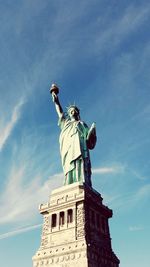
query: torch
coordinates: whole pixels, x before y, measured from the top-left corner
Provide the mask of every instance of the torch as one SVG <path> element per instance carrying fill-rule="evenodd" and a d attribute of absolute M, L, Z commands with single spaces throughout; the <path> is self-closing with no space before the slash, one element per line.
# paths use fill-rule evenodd
<path fill-rule="evenodd" d="M 50 90 L 50 92 L 53 96 L 53 94 L 56 95 L 59 93 L 59 89 L 57 85 L 55 84 L 56 83 L 52 84 Z"/>

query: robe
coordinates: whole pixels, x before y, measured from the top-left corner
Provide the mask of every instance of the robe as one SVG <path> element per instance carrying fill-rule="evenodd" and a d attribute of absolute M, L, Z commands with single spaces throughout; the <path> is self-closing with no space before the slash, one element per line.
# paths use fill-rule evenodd
<path fill-rule="evenodd" d="M 89 131 L 89 129 L 87 125 L 82 121 L 72 121 L 64 116 L 63 115 L 59 121 L 59 125 L 61 129 L 60 137 L 59 139 L 60 147 L 60 151 L 63 169 L 64 170 L 65 178 L 64 184 L 68 184 L 73 183 L 79 181 L 84 182 L 90 186 L 91 186 L 91 165 L 89 151 L 87 144 L 87 138 Z"/>

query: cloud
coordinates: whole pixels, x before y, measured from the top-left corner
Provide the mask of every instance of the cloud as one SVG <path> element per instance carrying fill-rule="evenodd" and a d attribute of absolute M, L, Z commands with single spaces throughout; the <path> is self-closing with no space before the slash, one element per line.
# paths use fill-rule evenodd
<path fill-rule="evenodd" d="M 23 176 L 25 175 L 24 170 L 20 169 L 17 174 L 16 170 L 13 177 L 12 175 L 5 191 L 2 195 L 1 200 L 0 215 L 1 213 L 1 224 L 8 223 L 12 223 L 26 221 L 30 220 L 30 222 L 36 220 L 36 218 L 38 214 L 38 208 L 39 204 L 43 203 L 43 201 L 48 201 L 48 198 L 50 193 L 53 188 L 58 187 L 56 186 L 60 184 L 60 176 L 55 175 L 49 178 L 48 179 L 47 181 L 42 183 L 42 177 L 37 177 L 39 176 L 34 177 L 32 181 L 30 182 L 25 186 L 23 183 Z M 9 213 L 6 213 L 6 210 L 9 210 Z"/>
<path fill-rule="evenodd" d="M 131 190 L 131 191 L 126 192 L 126 193 L 118 190 L 118 191 L 114 193 L 114 192 L 109 193 L 105 194 L 104 192 L 104 199 L 106 202 L 108 204 L 113 206 L 114 209 L 114 206 L 116 210 L 122 211 L 135 209 L 135 207 L 142 208 L 145 202 L 149 201 L 150 191 L 150 184 L 146 184 L 146 185 L 139 187 L 141 188 Z M 128 184 L 127 190 L 129 190 L 130 185 Z"/>
<path fill-rule="evenodd" d="M 110 165 L 109 163 L 108 167 L 104 167 L 98 168 L 93 169 L 93 182 L 100 188 L 102 196 L 106 205 L 110 205 L 111 206 L 116 210 L 120 212 L 134 209 L 135 207 L 142 208 L 144 202 L 146 204 L 150 195 L 150 185 L 144 177 L 139 172 L 134 170 L 134 171 L 126 164 L 124 165 L 120 163 L 114 165 Z M 100 176 L 98 180 L 96 174 L 100 174 Z"/>
<path fill-rule="evenodd" d="M 0 195 L 0 212 L 1 216 L 0 225 L 9 223 L 23 225 L 21 224 L 28 221 L 32 224 L 36 223 L 39 215 L 38 210 L 39 204 L 46 202 L 52 189 L 58 187 L 61 183 L 61 179 L 63 182 L 63 174 L 55 172 L 57 164 L 60 164 L 56 160 L 57 154 L 54 147 L 52 154 L 47 146 L 45 132 L 39 126 L 38 130 L 33 126 L 32 128 L 26 127 L 21 129 L 21 135 L 19 141 L 13 143 L 9 152 L 9 161 L 6 161 L 7 167 L 4 173 L 5 177 L 2 184 L 3 188 L 1 188 Z M 14 109 L 11 121 L 11 131 L 9 131 L 9 136 L 13 128 L 17 122 L 20 116 L 20 110 L 21 106 L 24 102 L 20 102 Z M 55 142 L 56 136 L 51 136 L 50 145 L 51 150 L 51 142 L 55 146 Z"/>
<path fill-rule="evenodd" d="M 115 165 L 117 166 L 107 167 L 94 168 L 92 171 L 93 174 L 102 174 L 117 173 L 123 173 L 125 168 L 123 165 L 117 165 L 119 166 Z"/>
<path fill-rule="evenodd" d="M 134 176 L 140 180 L 146 180 L 146 176 L 143 175 L 137 171 L 133 170 L 131 170 L 131 174 L 132 172 Z"/>
<path fill-rule="evenodd" d="M 9 122 L 3 122 L 4 126 L 1 127 L 0 134 L 0 152 L 3 148 L 3 147 L 5 144 L 7 140 L 11 134 L 16 124 L 20 117 L 20 110 L 23 104 L 24 104 L 24 100 L 22 99 L 18 102 L 20 103 L 17 103 L 12 112 L 12 114 Z"/>
<path fill-rule="evenodd" d="M 133 116 L 132 119 L 133 121 L 139 119 L 143 121 L 143 120 L 147 122 L 149 122 L 150 118 L 150 105 L 149 104 L 142 109 L 144 110 L 140 110 L 140 112 Z"/>
<path fill-rule="evenodd" d="M 31 178 L 31 181 L 26 184 L 22 181 L 26 178 L 28 166 L 23 165 L 19 168 L 13 168 L 12 170 L 5 189 L 1 195 L 0 202 L 0 211 L 1 217 L 0 224 L 13 223 L 18 223 L 27 222 L 29 219 L 31 223 L 36 220 L 38 213 L 38 208 L 39 204 L 43 203 L 43 201 L 47 201 L 51 190 L 59 186 L 60 186 L 60 181 L 64 179 L 62 178 L 63 174 L 61 173 L 52 175 L 50 178 L 49 176 L 46 182 L 42 182 L 42 176 L 36 176 Z"/>
<path fill-rule="evenodd" d="M 139 6 L 130 5 L 125 9 L 123 14 L 120 15 L 122 16 L 118 18 L 118 17 L 114 20 L 110 19 L 108 20 L 109 24 L 108 27 L 106 23 L 106 29 L 101 32 L 100 37 L 95 39 L 96 40 L 95 44 L 97 48 L 96 51 L 105 50 L 109 47 L 111 51 L 112 49 L 113 48 L 117 46 L 130 34 L 135 31 L 149 18 L 150 10 L 150 6 L 148 3 L 147 5 Z"/>
<path fill-rule="evenodd" d="M 136 199 L 139 200 L 142 198 L 150 197 L 150 184 L 146 184 L 144 185 L 140 188 L 139 189 L 136 194 Z"/>
<path fill-rule="evenodd" d="M 10 237 L 15 236 L 19 234 L 21 234 L 25 232 L 31 231 L 41 227 L 43 225 L 41 224 L 38 224 L 34 225 L 26 227 L 12 231 L 5 233 L 0 235 L 0 240 L 3 239 L 9 238 Z"/>
<path fill-rule="evenodd" d="M 133 232 L 134 231 L 140 231 L 144 229 L 143 227 L 139 226 L 130 226 L 129 229 L 129 231 Z"/>

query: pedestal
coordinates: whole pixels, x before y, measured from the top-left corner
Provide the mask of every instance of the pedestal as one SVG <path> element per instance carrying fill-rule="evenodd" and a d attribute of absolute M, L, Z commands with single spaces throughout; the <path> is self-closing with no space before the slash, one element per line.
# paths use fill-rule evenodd
<path fill-rule="evenodd" d="M 102 203 L 102 197 L 98 192 L 84 184 L 75 183 L 70 185 L 64 186 L 52 191 L 49 202 L 45 204 L 41 204 L 39 209 L 41 214 L 44 216 L 44 220 L 40 247 L 33 258 L 33 267 L 39 267 L 37 266 L 48 267 L 112 267 L 119 267 L 119 260 L 112 250 L 108 219 L 112 217 L 112 211 Z"/>

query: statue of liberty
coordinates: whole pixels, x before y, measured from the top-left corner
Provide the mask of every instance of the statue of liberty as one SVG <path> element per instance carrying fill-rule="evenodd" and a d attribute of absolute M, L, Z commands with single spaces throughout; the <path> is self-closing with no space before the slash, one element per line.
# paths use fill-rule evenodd
<path fill-rule="evenodd" d="M 52 84 L 50 91 L 52 95 L 52 99 L 55 104 L 55 106 L 59 119 L 58 124 L 60 127 L 61 131 L 59 139 L 61 159 L 65 177 L 64 184 L 65 185 L 71 184 L 77 182 L 81 182 L 85 183 L 90 186 L 92 186 L 91 181 L 91 164 L 89 150 L 94 148 L 96 143 L 96 128 L 94 122 L 89 129 L 88 125 L 80 119 L 80 112 L 79 108 L 74 105 L 70 105 L 67 109 L 67 113 L 64 113 L 58 97 L 59 90 L 56 84 Z"/>

